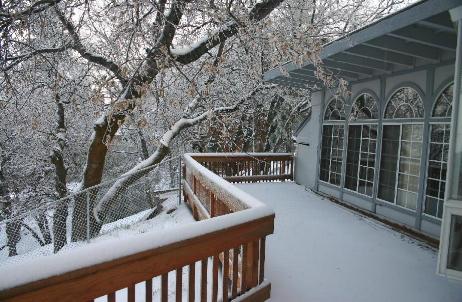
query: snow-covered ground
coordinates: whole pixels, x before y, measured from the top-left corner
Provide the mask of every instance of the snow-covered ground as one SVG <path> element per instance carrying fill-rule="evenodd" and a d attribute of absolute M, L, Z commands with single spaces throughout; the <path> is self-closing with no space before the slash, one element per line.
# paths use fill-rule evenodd
<path fill-rule="evenodd" d="M 275 233 L 267 238 L 266 270 L 264 275 L 272 284 L 271 301 L 327 301 L 358 302 L 365 301 L 446 302 L 462 302 L 462 284 L 457 284 L 435 274 L 437 258 L 437 251 L 423 243 L 395 231 L 380 223 L 350 211 L 323 198 L 293 183 L 265 183 L 261 184 L 239 184 L 240 188 L 256 197 L 276 211 Z"/>
<path fill-rule="evenodd" d="M 266 277 L 272 284 L 271 301 L 326 301 L 359 302 L 363 301 L 448 302 L 462 302 L 462 284 L 453 283 L 435 274 L 437 251 L 423 243 L 397 232 L 382 224 L 337 205 L 293 183 L 282 183 L 240 184 L 239 187 L 274 209 L 276 213 L 275 234 L 268 237 L 266 255 Z M 131 226 L 124 227 L 125 222 L 121 221 L 105 226 L 101 237 L 92 240 L 94 245 L 116 244 L 164 230 L 171 236 L 176 229 L 166 230 L 177 225 L 185 225 L 194 221 L 185 204 L 176 207 L 177 199 L 172 197 L 164 203 L 166 210 L 156 218 L 146 221 L 145 216 L 149 214 L 142 212 L 129 218 Z M 175 272 L 169 272 L 169 300 L 174 300 L 175 280 Z M 136 301 L 144 301 L 145 287 L 143 282 L 136 285 Z M 153 297 L 157 301 L 160 295 L 160 279 L 156 277 L 153 283 Z M 183 298 L 187 297 L 187 268 L 183 269 Z M 126 301 L 127 289 L 117 291 L 117 301 Z M 5 281 L 11 279 L 9 274 L 0 274 L 0 289 Z M 200 262 L 196 262 L 196 280 L 200 279 Z M 107 301 L 107 297 L 100 297 L 97 302 Z M 209 275 L 212 264 L 209 259 Z M 196 296 L 201 291 L 197 287 Z M 211 290 L 211 281 L 207 289 Z M 177 208 L 172 212 L 167 210 Z"/>

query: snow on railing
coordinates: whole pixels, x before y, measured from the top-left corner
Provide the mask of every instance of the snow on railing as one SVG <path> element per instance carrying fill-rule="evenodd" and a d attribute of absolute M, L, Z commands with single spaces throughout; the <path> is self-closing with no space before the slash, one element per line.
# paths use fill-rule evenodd
<path fill-rule="evenodd" d="M 212 218 L 199 217 L 202 221 L 160 232 L 153 231 L 135 236 L 115 240 L 95 241 L 80 247 L 55 254 L 4 266 L 2 273 L 8 282 L 0 282 L 0 301 L 72 301 L 79 300 L 88 301 L 104 295 L 103 301 L 119 301 L 120 293 L 130 301 L 140 300 L 151 301 L 158 296 L 162 302 L 176 297 L 176 301 L 219 301 L 229 301 L 238 297 L 239 301 L 266 301 L 270 296 L 271 283 L 264 280 L 265 246 L 266 236 L 274 232 L 274 212 L 261 202 L 240 190 L 202 166 L 191 155 L 184 155 L 184 174 L 188 188 L 183 191 L 189 204 L 204 204 L 205 196 L 209 196 L 212 200 L 210 209 L 201 209 Z M 191 178 L 194 182 L 192 190 L 190 184 Z"/>
<path fill-rule="evenodd" d="M 293 180 L 294 168 L 293 155 L 288 153 L 203 153 L 201 154 L 191 154 L 191 156 L 207 168 L 230 182 L 236 183 L 251 182 L 282 181 L 289 180 Z"/>

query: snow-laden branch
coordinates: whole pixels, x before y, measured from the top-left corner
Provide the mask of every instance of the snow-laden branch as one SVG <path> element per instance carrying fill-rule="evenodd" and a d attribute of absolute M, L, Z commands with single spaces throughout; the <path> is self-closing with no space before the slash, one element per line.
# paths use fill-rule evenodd
<path fill-rule="evenodd" d="M 111 71 L 124 87 L 127 81 L 123 75 L 122 69 L 114 62 L 100 55 L 89 52 L 86 48 L 82 43 L 78 34 L 75 27 L 70 20 L 65 17 L 64 13 L 59 10 L 58 7 L 55 7 L 55 11 L 58 17 L 62 23 L 69 33 L 73 41 L 71 48 L 78 52 L 81 56 L 90 62 L 97 64 Z"/>
<path fill-rule="evenodd" d="M 66 44 L 66 46 L 55 48 L 47 48 L 37 49 L 25 54 L 18 55 L 13 57 L 7 57 L 4 62 L 11 62 L 10 64 L 5 67 L 2 68 L 2 71 L 7 71 L 9 70 L 20 63 L 33 57 L 36 55 L 45 54 L 57 53 L 62 52 L 68 49 L 69 48 Z"/>
<path fill-rule="evenodd" d="M 1 11 L 1 6 L 0 9 L 0 28 L 4 28 L 16 20 L 20 20 L 29 16 L 33 14 L 39 13 L 45 10 L 50 7 L 54 6 L 63 0 L 40 0 L 35 2 L 27 8 L 23 10 L 12 13 L 5 12 Z"/>
<path fill-rule="evenodd" d="M 196 60 L 223 41 L 237 34 L 240 26 L 243 26 L 235 21 L 230 21 L 224 25 L 214 33 L 212 35 L 203 37 L 199 40 L 187 47 L 176 49 L 169 49 L 176 61 L 182 64 L 188 64 Z M 257 3 L 249 12 L 249 20 L 252 22 L 256 22 L 260 21 L 270 14 L 273 10 L 281 4 L 285 0 L 264 0 Z"/>
<path fill-rule="evenodd" d="M 120 177 L 112 186 L 96 205 L 93 210 L 94 218 L 100 223 L 105 220 L 105 216 L 111 207 L 117 200 L 118 196 L 124 192 L 129 186 L 153 170 L 156 165 L 162 161 L 169 152 L 169 147 L 173 139 L 185 129 L 196 125 L 214 115 L 222 113 L 229 113 L 238 110 L 241 105 L 252 98 L 258 93 L 273 88 L 275 85 L 265 85 L 263 86 L 259 86 L 246 96 L 229 106 L 216 107 L 202 113 L 192 118 L 181 118 L 176 122 L 172 126 L 167 132 L 165 132 L 160 141 L 160 145 L 152 155 L 138 164 Z"/>

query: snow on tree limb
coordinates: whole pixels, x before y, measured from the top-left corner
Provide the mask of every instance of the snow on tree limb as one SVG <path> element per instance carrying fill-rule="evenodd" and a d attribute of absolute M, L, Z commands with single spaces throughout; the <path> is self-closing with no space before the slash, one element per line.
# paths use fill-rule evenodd
<path fill-rule="evenodd" d="M 202 38 L 194 43 L 189 47 L 181 48 L 177 50 L 173 49 L 170 49 L 171 54 L 174 56 L 176 61 L 183 64 L 187 64 L 196 60 L 223 41 L 237 34 L 240 25 L 235 21 L 231 21 L 223 26 L 213 34 Z M 273 10 L 279 6 L 284 0 L 264 0 L 258 3 L 249 11 L 249 20 L 252 22 L 256 22 L 260 21 L 270 14 Z"/>
<path fill-rule="evenodd" d="M 59 8 L 55 7 L 55 11 L 58 17 L 61 22 L 65 27 L 71 36 L 73 43 L 71 47 L 79 53 L 82 57 L 86 59 L 90 62 L 100 65 L 106 68 L 112 72 L 117 78 L 121 83 L 124 86 L 126 82 L 121 69 L 116 63 L 100 55 L 94 54 L 88 51 L 82 43 L 73 23 L 59 10 Z"/>
<path fill-rule="evenodd" d="M 275 87 L 272 85 L 264 85 L 256 88 L 250 93 L 232 105 L 213 108 L 204 112 L 193 118 L 181 118 L 176 122 L 171 127 L 167 132 L 165 132 L 160 141 L 160 145 L 151 156 L 137 164 L 137 165 L 121 176 L 100 200 L 93 209 L 94 218 L 100 223 L 104 220 L 106 213 L 111 207 L 121 193 L 129 186 L 141 178 L 155 168 L 155 165 L 161 162 L 169 152 L 169 147 L 173 139 L 185 129 L 194 126 L 215 114 L 232 112 L 238 110 L 240 105 L 253 98 L 258 93 Z"/>

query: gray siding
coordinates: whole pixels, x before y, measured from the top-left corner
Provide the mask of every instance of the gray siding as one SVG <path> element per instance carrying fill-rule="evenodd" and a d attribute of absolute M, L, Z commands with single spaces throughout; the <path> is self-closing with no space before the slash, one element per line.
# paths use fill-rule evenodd
<path fill-rule="evenodd" d="M 321 102 L 322 96 L 322 92 L 314 92 L 312 95 L 312 112 L 310 120 L 306 124 L 304 128 L 300 131 L 297 137 L 297 142 L 308 144 L 310 145 L 296 144 L 295 165 L 295 181 L 299 184 L 307 186 L 311 188 L 315 186 L 317 175 L 317 161 L 319 141 L 320 121 L 322 106 Z"/>

